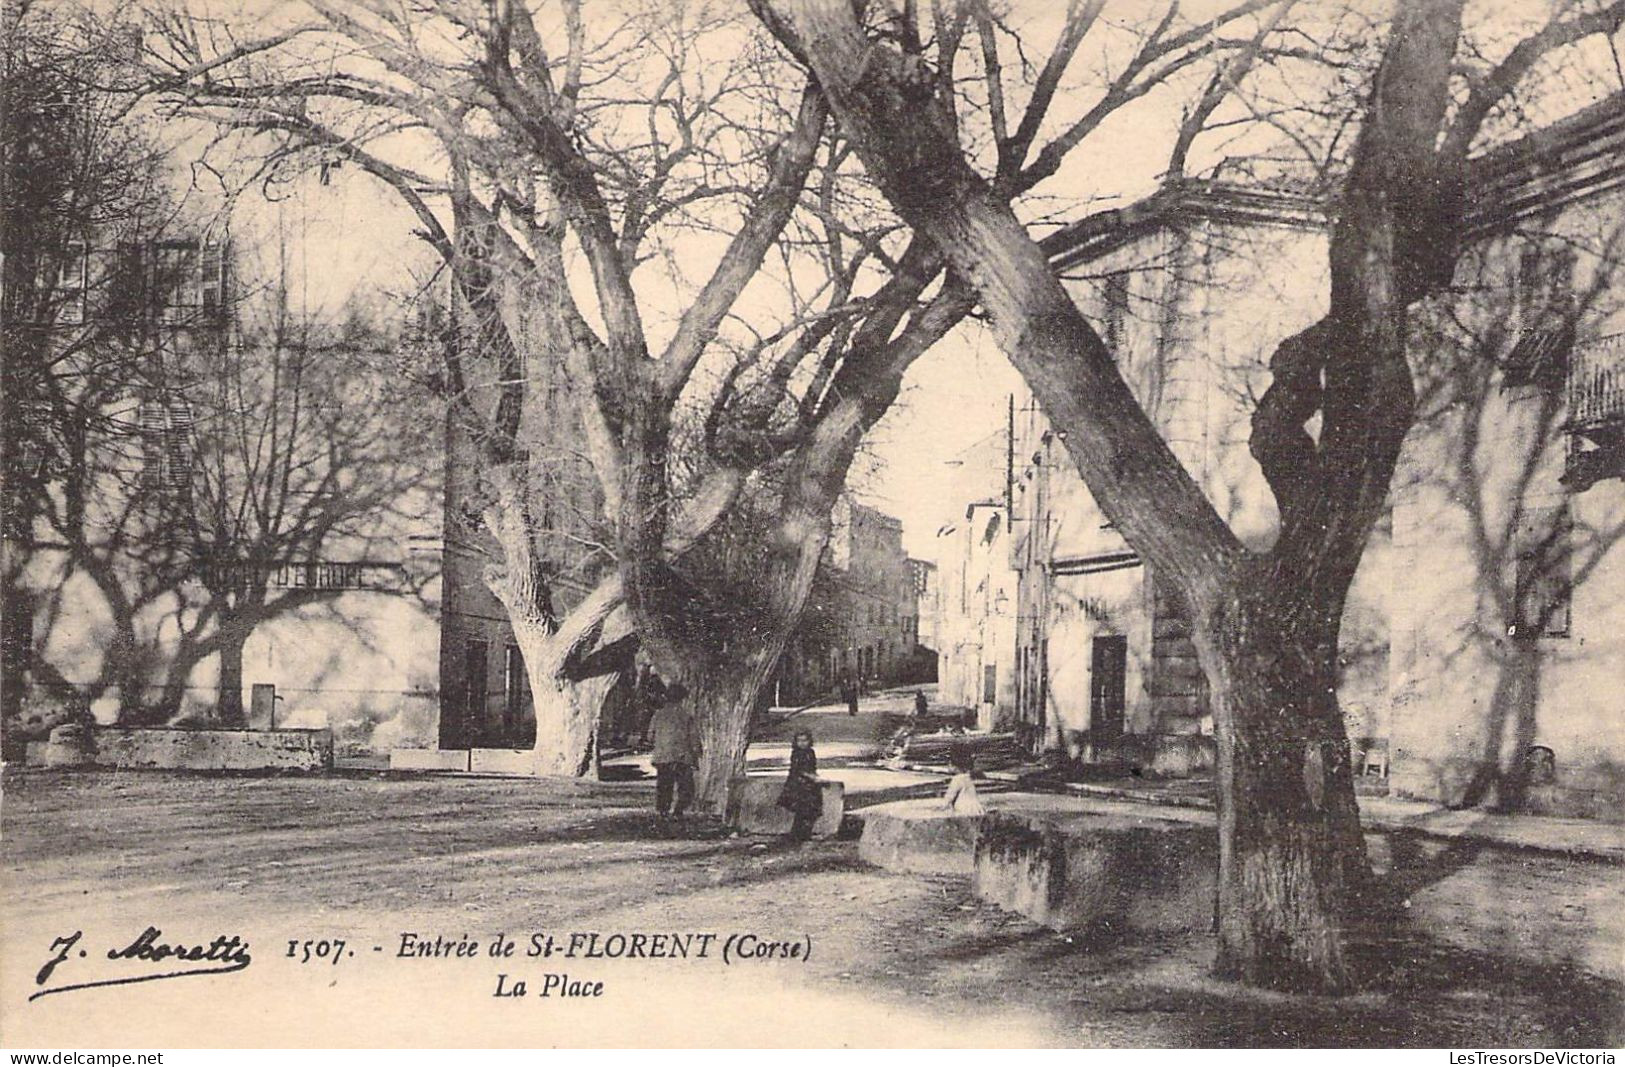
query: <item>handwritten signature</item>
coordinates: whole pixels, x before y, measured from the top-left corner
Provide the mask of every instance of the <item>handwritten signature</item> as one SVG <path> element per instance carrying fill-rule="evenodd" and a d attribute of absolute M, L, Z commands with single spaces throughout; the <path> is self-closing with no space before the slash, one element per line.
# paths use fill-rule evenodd
<path fill-rule="evenodd" d="M 189 964 L 207 964 L 163 971 L 159 973 L 131 974 L 40 989 L 29 997 L 30 1001 L 52 994 L 101 987 L 241 971 L 252 963 L 248 942 L 237 935 L 217 936 L 211 943 L 173 944 L 163 941 L 160 928 L 149 926 L 125 947 L 107 950 L 107 960 L 159 963 L 167 961 Z M 54 939 L 49 949 L 53 954 L 36 975 L 36 985 L 45 986 L 59 967 L 71 959 L 82 959 L 88 956 L 87 950 L 79 947 L 84 931 L 76 931 Z"/>

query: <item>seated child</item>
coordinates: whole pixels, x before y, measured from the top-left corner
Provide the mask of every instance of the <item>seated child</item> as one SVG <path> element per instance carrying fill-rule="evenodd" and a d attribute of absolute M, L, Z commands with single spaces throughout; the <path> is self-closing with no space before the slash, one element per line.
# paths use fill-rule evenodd
<path fill-rule="evenodd" d="M 973 778 L 974 756 L 966 749 L 960 749 L 954 752 L 953 760 L 957 773 L 950 779 L 943 800 L 944 807 L 961 814 L 985 814 L 985 809 L 979 799 Z"/>

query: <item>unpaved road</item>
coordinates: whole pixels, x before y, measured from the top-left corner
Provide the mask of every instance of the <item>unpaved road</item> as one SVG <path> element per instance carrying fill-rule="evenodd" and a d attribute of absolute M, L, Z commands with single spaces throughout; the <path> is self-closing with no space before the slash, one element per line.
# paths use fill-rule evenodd
<path fill-rule="evenodd" d="M 1383 989 L 1329 1000 L 1246 991 L 1206 977 L 1212 943 L 1204 937 L 1095 943 L 1061 937 L 974 901 L 965 882 L 888 874 L 858 864 L 854 842 L 819 842 L 800 848 L 732 836 L 703 821 L 675 828 L 652 817 L 648 785 L 362 775 L 315 778 L 6 770 L 0 824 L 5 907 L 0 928 L 0 1042 L 9 1047 L 425 1045 L 1281 1045 L 1586 1047 L 1621 1043 L 1621 988 L 1562 966 L 1537 966 L 1428 943 L 1409 945 Z M 253 964 L 242 972 L 82 990 L 29 1000 L 54 938 L 80 931 L 88 956 L 64 960 L 45 987 L 102 976 L 104 951 L 125 946 L 150 924 L 178 942 L 235 934 L 252 945 Z M 692 933 L 743 934 L 812 948 L 809 960 L 524 958 L 531 933 Z M 476 958 L 399 958 L 402 933 L 478 942 Z M 564 1000 L 536 995 L 546 973 L 604 985 L 600 996 Z M 336 963 L 286 958 L 289 940 L 345 940 L 347 954 Z M 494 997 L 499 973 L 528 984 L 525 997 Z M 516 940 L 515 957 L 491 959 L 487 948 L 499 932 Z"/>

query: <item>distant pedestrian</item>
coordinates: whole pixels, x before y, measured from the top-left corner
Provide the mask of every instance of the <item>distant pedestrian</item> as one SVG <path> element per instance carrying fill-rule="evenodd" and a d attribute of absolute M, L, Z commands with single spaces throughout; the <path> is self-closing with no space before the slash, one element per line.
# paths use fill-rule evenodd
<path fill-rule="evenodd" d="M 788 778 L 778 800 L 778 805 L 790 811 L 793 817 L 791 835 L 794 840 L 807 841 L 812 835 L 812 829 L 822 811 L 822 796 L 813 736 L 809 730 L 798 730 L 793 737 Z"/>
<path fill-rule="evenodd" d="M 850 680 L 843 684 L 842 695 L 847 705 L 848 716 L 855 716 L 858 712 L 859 689 L 857 684 Z"/>
<path fill-rule="evenodd" d="M 923 690 L 917 690 L 915 694 L 913 704 L 915 717 L 922 717 L 926 715 L 928 711 L 928 702 Z"/>
<path fill-rule="evenodd" d="M 670 686 L 658 685 L 653 692 L 658 703 L 649 727 L 652 738 L 652 761 L 657 771 L 656 808 L 661 816 L 679 817 L 686 811 L 694 796 L 694 768 L 700 756 L 700 748 L 692 720 L 683 703 L 687 695 L 686 687 L 680 682 Z"/>

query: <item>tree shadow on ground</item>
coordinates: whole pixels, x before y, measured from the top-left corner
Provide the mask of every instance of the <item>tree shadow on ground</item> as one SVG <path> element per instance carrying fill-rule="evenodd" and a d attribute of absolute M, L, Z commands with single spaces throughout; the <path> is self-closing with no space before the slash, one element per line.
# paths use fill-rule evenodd
<path fill-rule="evenodd" d="M 1012 999 L 1033 1010 L 1083 1020 L 1120 1024 L 1107 1032 L 1143 1033 L 1145 1043 L 1197 1047 L 1613 1047 L 1625 1038 L 1625 986 L 1570 965 L 1536 963 L 1514 955 L 1464 949 L 1417 931 L 1414 924 L 1385 925 L 1362 938 L 1372 964 L 1365 987 L 1343 997 L 1311 996 L 1252 989 L 1210 976 L 1216 946 L 1210 934 L 1153 934 L 1104 925 L 1067 934 L 1039 927 L 981 904 L 975 916 L 946 941 L 913 940 L 897 966 L 948 996 L 976 1006 Z"/>
<path fill-rule="evenodd" d="M 1447 1045 L 1615 1047 L 1625 1036 L 1625 994 L 1619 984 L 1569 967 L 1533 964 L 1526 960 L 1464 950 L 1421 935 L 1390 940 L 1390 956 L 1358 995 L 1336 998 L 1260 994 L 1237 987 L 1188 990 L 1168 988 L 1150 1002 L 1191 1015 L 1192 1042 L 1199 1045 L 1292 1046 L 1442 1047 Z"/>

